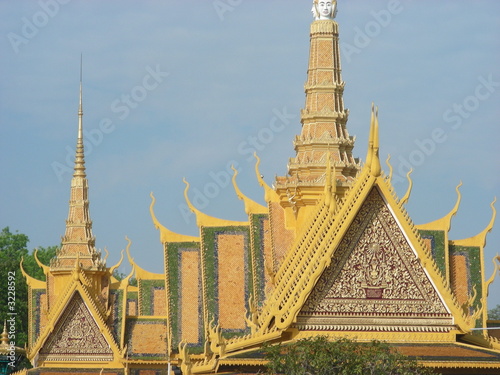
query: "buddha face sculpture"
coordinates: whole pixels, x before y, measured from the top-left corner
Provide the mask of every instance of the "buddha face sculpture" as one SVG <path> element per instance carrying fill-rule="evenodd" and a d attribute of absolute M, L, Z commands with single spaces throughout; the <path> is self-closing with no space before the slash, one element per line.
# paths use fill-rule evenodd
<path fill-rule="evenodd" d="M 326 20 L 330 19 L 330 20 L 334 18 L 336 14 L 336 0 L 330 1 L 318 0 L 314 0 L 313 5 L 312 12 L 315 20 Z"/>

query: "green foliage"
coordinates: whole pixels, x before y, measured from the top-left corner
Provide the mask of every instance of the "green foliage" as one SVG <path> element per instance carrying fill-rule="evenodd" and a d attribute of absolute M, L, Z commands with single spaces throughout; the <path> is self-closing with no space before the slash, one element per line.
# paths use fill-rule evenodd
<path fill-rule="evenodd" d="M 7 226 L 0 232 L 0 263 L 3 267 L 0 267 L 0 321 L 2 322 L 11 318 L 15 318 L 16 336 L 16 345 L 22 348 L 27 341 L 27 303 L 28 299 L 27 292 L 27 286 L 19 266 L 22 257 L 28 256 L 27 244 L 29 240 L 26 235 L 18 233 L 11 233 Z"/>
<path fill-rule="evenodd" d="M 42 281 L 46 281 L 46 277 L 41 267 L 39 267 L 34 256 L 34 252 L 25 256 L 24 255 L 23 267 L 27 274 L 34 278 Z M 45 265 L 49 265 L 52 258 L 55 257 L 58 246 L 50 246 L 46 248 L 40 247 L 37 250 L 37 256 L 40 262 Z"/>
<path fill-rule="evenodd" d="M 16 335 L 15 340 L 16 346 L 23 347 L 27 343 L 28 333 L 28 290 L 27 285 L 20 268 L 21 259 L 24 258 L 23 267 L 29 275 L 40 280 L 45 280 L 45 276 L 42 269 L 38 266 L 33 255 L 28 252 L 27 245 L 29 241 L 28 236 L 17 232 L 12 233 L 8 226 L 0 232 L 0 268 L 0 322 L 10 318 L 15 317 Z M 56 246 L 45 248 L 40 248 L 38 252 L 38 257 L 43 263 L 48 264 L 50 259 L 55 255 Z M 14 303 L 8 304 L 9 301 Z M 11 280 L 11 284 L 7 283 Z"/>
<path fill-rule="evenodd" d="M 435 373 L 394 350 L 386 343 L 375 341 L 366 344 L 343 338 L 331 342 L 323 336 L 313 338 L 303 339 L 293 344 L 269 346 L 265 348 L 266 358 L 269 362 L 267 366 L 268 374 L 305 375 L 409 375 L 426 375 Z"/>
<path fill-rule="evenodd" d="M 488 319 L 493 320 L 500 320 L 500 305 L 497 305 L 496 307 L 488 311 Z"/>
<path fill-rule="evenodd" d="M 0 281 L 0 322 L 14 318 L 15 322 L 15 338 L 11 341 L 14 341 L 16 346 L 23 348 L 28 340 L 28 290 L 26 281 L 23 276 L 20 267 L 21 258 L 23 260 L 23 268 L 30 276 L 40 280 L 45 280 L 45 275 L 42 268 L 39 267 L 34 257 L 33 253 L 29 253 L 27 246 L 29 239 L 27 235 L 16 232 L 13 234 L 7 226 L 0 233 Z M 39 259 L 43 264 L 48 265 L 51 258 L 55 256 L 57 246 L 52 246 L 47 248 L 39 248 L 37 254 Z M 17 365 L 16 370 L 30 367 L 29 362 L 25 359 Z"/>
<path fill-rule="evenodd" d="M 116 278 L 119 282 L 120 281 L 126 278 L 128 275 L 125 274 L 118 271 L 118 269 L 115 269 L 113 272 L 112 276 Z M 133 286 L 137 286 L 137 279 L 135 278 L 130 278 L 129 281 L 129 285 Z"/>

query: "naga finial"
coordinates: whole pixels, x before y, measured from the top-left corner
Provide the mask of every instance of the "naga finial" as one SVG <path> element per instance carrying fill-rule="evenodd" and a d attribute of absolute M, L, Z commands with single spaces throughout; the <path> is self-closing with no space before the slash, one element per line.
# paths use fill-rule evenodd
<path fill-rule="evenodd" d="M 322 0 L 313 0 L 313 6 L 311 10 L 313 14 L 314 20 L 332 20 L 336 17 L 337 11 L 337 0 L 330 0 L 326 1 Z"/>

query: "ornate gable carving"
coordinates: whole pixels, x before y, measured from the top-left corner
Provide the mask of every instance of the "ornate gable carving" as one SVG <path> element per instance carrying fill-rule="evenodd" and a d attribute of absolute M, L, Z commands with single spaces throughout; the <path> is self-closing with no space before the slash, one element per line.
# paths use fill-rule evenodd
<path fill-rule="evenodd" d="M 76 292 L 62 315 L 59 319 L 53 331 L 40 351 L 40 359 L 47 361 L 111 361 L 113 358 L 113 353 L 108 343 L 79 293 Z"/>
<path fill-rule="evenodd" d="M 296 326 L 301 329 L 324 330 L 419 331 L 449 331 L 452 327 L 453 319 L 411 247 L 406 237 L 377 189 L 375 187 L 367 198 L 333 256 L 331 264 L 324 272 L 299 313 Z"/>

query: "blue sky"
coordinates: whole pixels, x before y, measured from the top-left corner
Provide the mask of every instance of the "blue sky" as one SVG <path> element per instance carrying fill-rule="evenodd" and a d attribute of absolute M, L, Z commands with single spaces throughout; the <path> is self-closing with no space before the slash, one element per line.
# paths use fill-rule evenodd
<path fill-rule="evenodd" d="M 270 185 L 276 175 L 285 175 L 287 160 L 293 155 L 292 137 L 300 133 L 300 110 L 304 104 L 303 84 L 306 78 L 311 17 L 309 1 L 266 0 L 148 1 L 92 1 L 72 0 L 4 1 L 0 2 L 0 73 L 0 174 L 2 178 L 0 201 L 0 225 L 29 235 L 31 247 L 57 245 L 64 230 L 68 209 L 69 187 L 76 139 L 80 53 L 83 57 L 84 120 L 87 170 L 90 187 L 90 208 L 97 248 L 110 251 L 109 264 L 115 264 L 128 236 L 132 241 L 131 252 L 141 266 L 153 272 L 163 272 L 162 246 L 149 214 L 150 191 L 157 197 L 156 215 L 165 226 L 179 233 L 197 235 L 194 217 L 185 213 L 183 177 L 191 183 L 191 196 L 207 214 L 228 219 L 245 220 L 244 209 L 227 180 L 229 166 L 234 162 L 239 168 L 238 184 L 244 193 L 263 204 L 263 193 L 255 180 L 250 154 L 255 148 L 262 160 L 261 172 Z M 495 0 L 467 1 L 419 1 L 403 0 L 339 1 L 338 17 L 342 47 L 343 78 L 346 83 L 345 103 L 350 112 L 348 131 L 357 137 L 354 155 L 365 158 L 371 103 L 378 105 L 381 130 L 381 157 L 391 154 L 396 174 L 394 184 L 401 197 L 408 186 L 400 177 L 412 165 L 414 186 L 407 208 L 416 225 L 433 221 L 447 214 L 456 202 L 455 187 L 462 181 L 462 205 L 452 224 L 451 239 L 470 237 L 484 230 L 491 218 L 490 202 L 500 194 L 499 152 L 500 130 L 500 2 Z M 498 224 L 486 238 L 486 278 L 492 274 L 491 258 L 500 250 L 500 230 Z M 495 281 L 490 292 L 490 307 L 500 303 L 500 280 Z M 281 125 L 271 129 L 272 121 Z"/>

